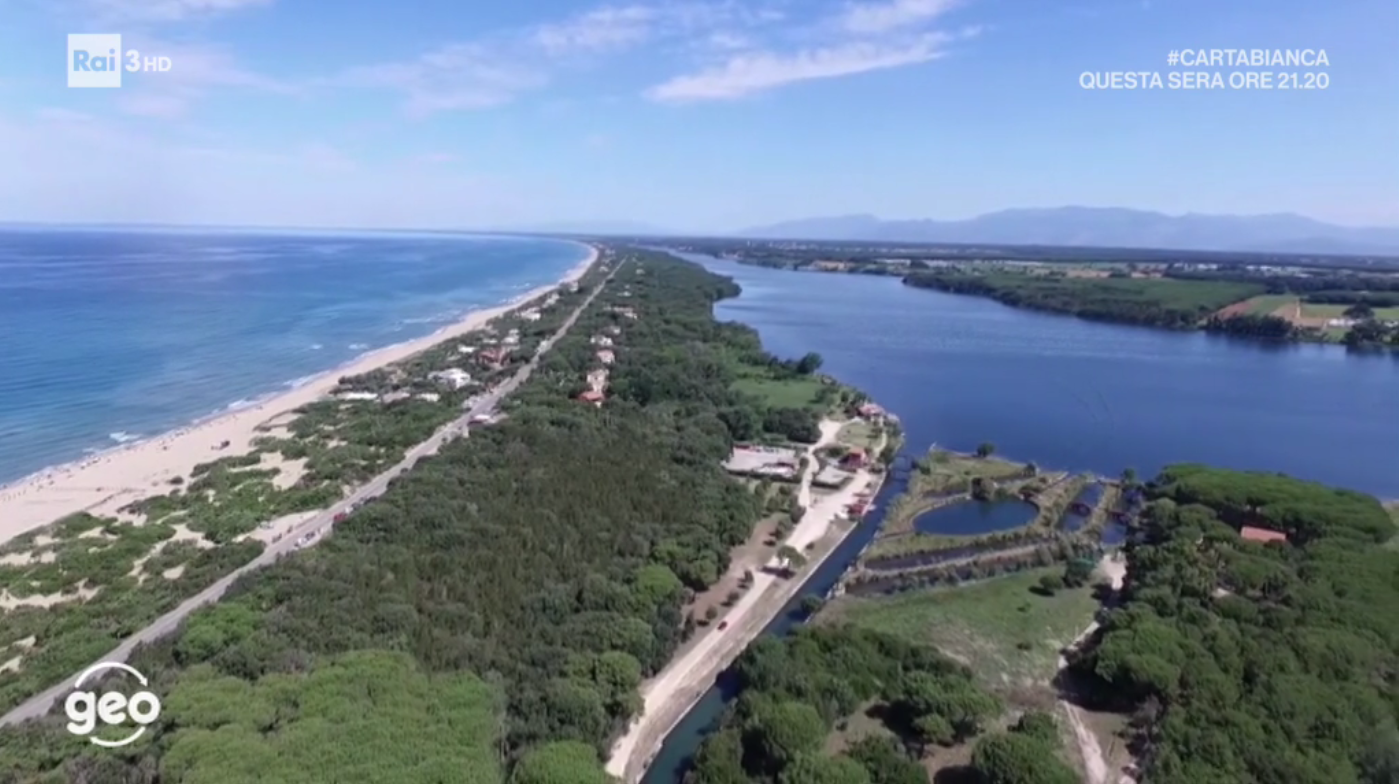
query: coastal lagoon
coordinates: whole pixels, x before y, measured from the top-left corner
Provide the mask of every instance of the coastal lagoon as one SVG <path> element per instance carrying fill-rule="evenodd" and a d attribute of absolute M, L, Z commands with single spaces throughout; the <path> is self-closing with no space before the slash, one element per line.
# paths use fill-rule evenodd
<path fill-rule="evenodd" d="M 0 485 L 51 465 L 186 424 L 194 419 L 241 406 L 347 362 L 370 350 L 427 335 L 471 310 L 501 304 L 533 288 L 556 281 L 589 254 L 585 246 L 561 241 L 472 235 L 356 232 L 131 231 L 0 229 Z"/>
<path fill-rule="evenodd" d="M 902 419 L 909 441 L 871 513 L 805 581 L 799 595 L 826 594 L 877 533 L 890 502 L 907 487 L 909 457 L 933 444 L 966 452 L 989 440 L 1002 455 L 1051 468 L 1116 475 L 1129 466 L 1147 478 L 1168 462 L 1197 461 L 1245 469 L 1278 471 L 1399 498 L 1399 410 L 1393 406 L 1393 391 L 1399 388 L 1399 357 L 1350 354 L 1340 347 L 1311 345 L 1276 346 L 1093 322 L 1014 309 L 992 301 L 904 287 L 896 278 L 773 270 L 678 253 L 741 284 L 743 296 L 717 305 L 717 316 L 757 328 L 767 350 L 787 358 L 814 351 L 824 357 L 823 371 L 866 391 Z M 727 672 L 668 735 L 643 784 L 678 784 L 703 738 L 714 729 L 737 687 Z M 763 634 L 783 635 L 806 620 L 797 598 L 766 627 Z M 1125 541 L 1125 527 L 1110 521 L 1102 539 L 1109 547 Z M 1086 502 L 1101 491 L 1094 487 L 1078 497 Z"/>
<path fill-rule="evenodd" d="M 717 306 L 718 317 L 754 326 L 770 352 L 791 358 L 813 350 L 825 358 L 822 370 L 864 390 L 904 420 L 910 450 L 921 452 L 932 445 L 969 452 L 988 440 L 1008 459 L 1034 461 L 1043 468 L 1094 472 L 1115 476 L 1130 466 L 1145 478 L 1172 462 L 1201 462 L 1241 469 L 1275 471 L 1390 497 L 1399 497 L 1399 354 L 1355 354 L 1341 347 L 1309 344 L 1272 345 L 1196 333 L 1114 325 L 1016 309 L 985 299 L 904 287 L 897 278 L 774 270 L 696 256 L 686 256 L 738 281 L 744 294 Z"/>

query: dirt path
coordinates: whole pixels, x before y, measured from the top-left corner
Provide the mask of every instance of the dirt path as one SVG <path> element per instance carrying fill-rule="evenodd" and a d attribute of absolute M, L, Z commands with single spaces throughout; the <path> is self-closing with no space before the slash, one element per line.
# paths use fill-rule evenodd
<path fill-rule="evenodd" d="M 1060 703 L 1067 715 L 1083 760 L 1088 784 L 1109 784 L 1109 766 L 1096 736 L 1086 724 L 1079 708 L 1066 700 L 1061 699 Z M 1109 554 L 1099 562 L 1099 571 L 1110 580 L 1113 590 L 1120 590 L 1126 573 L 1126 562 L 1119 554 Z M 1074 641 L 1070 647 L 1077 647 L 1100 627 L 1095 619 Z M 1123 774 L 1115 784 L 1137 784 L 1131 776 Z M 1061 671 L 1069 665 L 1066 659 L 1062 654 L 1057 663 Z"/>

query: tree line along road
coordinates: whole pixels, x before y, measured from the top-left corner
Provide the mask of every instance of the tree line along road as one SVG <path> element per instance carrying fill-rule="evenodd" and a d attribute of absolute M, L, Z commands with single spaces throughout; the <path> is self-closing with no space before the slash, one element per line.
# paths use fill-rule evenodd
<path fill-rule="evenodd" d="M 470 418 L 494 410 L 501 400 L 526 381 L 546 352 L 573 327 L 577 320 L 626 262 L 614 262 L 614 268 L 552 335 L 544 340 L 524 366 L 456 419 L 442 427 L 425 441 L 409 450 L 401 461 L 362 485 L 341 501 L 299 524 L 277 542 L 269 544 L 259 556 L 219 580 L 129 637 L 113 650 L 100 658 L 99 662 L 125 661 L 138 645 L 150 643 L 172 632 L 194 611 L 221 598 L 236 580 L 251 571 L 268 565 L 297 548 L 297 542 L 310 533 L 328 531 L 335 525 L 335 516 L 382 494 L 391 480 L 411 468 L 421 457 L 433 454 L 449 439 L 467 433 Z M 44 716 L 59 699 L 73 688 L 72 680 L 80 673 L 75 672 L 56 685 L 35 695 L 0 717 L 0 727 Z M 605 257 L 599 253 L 598 264 Z"/>

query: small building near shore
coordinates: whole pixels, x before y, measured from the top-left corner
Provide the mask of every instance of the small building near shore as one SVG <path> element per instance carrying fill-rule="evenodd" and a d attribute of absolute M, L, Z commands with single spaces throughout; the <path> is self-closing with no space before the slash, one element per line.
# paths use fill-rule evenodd
<path fill-rule="evenodd" d="M 460 368 L 453 367 L 445 370 L 429 373 L 429 379 L 455 390 L 460 389 L 471 384 L 473 380 L 469 373 Z"/>
<path fill-rule="evenodd" d="M 1282 532 L 1270 529 L 1244 525 L 1240 531 L 1240 535 L 1244 540 L 1262 543 L 1277 542 L 1287 542 L 1288 538 L 1286 534 Z"/>
<path fill-rule="evenodd" d="M 583 392 L 577 396 L 577 400 L 600 407 L 605 399 L 604 392 L 597 390 L 591 389 Z"/>
<path fill-rule="evenodd" d="M 615 361 L 615 355 L 613 351 L 605 349 L 596 352 L 597 359 L 605 365 L 612 365 Z"/>
<path fill-rule="evenodd" d="M 853 477 L 854 475 L 834 465 L 826 465 L 812 479 L 812 486 L 827 489 L 838 489 L 845 486 Z"/>
<path fill-rule="evenodd" d="M 497 367 L 501 365 L 509 354 L 509 349 L 490 349 L 479 352 L 477 355 L 478 360 L 487 365 Z"/>
<path fill-rule="evenodd" d="M 734 447 L 729 458 L 724 462 L 724 468 L 732 474 L 764 478 L 794 479 L 799 472 L 800 456 L 796 450 L 779 447 L 740 445 Z"/>
<path fill-rule="evenodd" d="M 876 419 L 884 417 L 886 413 L 882 407 L 872 402 L 868 402 L 861 405 L 857 408 L 858 415 L 867 419 Z"/>

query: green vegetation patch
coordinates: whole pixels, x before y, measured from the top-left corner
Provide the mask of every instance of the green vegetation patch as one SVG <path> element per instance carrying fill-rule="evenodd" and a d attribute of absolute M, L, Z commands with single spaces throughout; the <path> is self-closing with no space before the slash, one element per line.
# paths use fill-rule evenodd
<path fill-rule="evenodd" d="M 1263 316 L 1272 314 L 1282 307 L 1294 305 L 1298 302 L 1298 297 L 1291 295 L 1265 295 L 1252 298 L 1248 300 L 1249 307 L 1247 312 L 1252 315 Z"/>
<path fill-rule="evenodd" d="M 741 695 L 718 732 L 708 738 L 699 750 L 689 784 L 738 784 L 775 781 L 781 784 L 816 784 L 820 782 L 927 781 L 917 760 L 976 737 L 1001 714 L 1001 702 L 975 682 L 970 672 L 926 645 L 879 632 L 841 626 L 803 628 L 787 638 L 762 637 L 746 650 L 735 667 Z M 824 752 L 831 732 L 842 728 L 857 710 L 883 727 L 888 734 L 871 733 L 843 754 L 831 757 Z"/>
<path fill-rule="evenodd" d="M 828 605 L 822 620 L 837 620 L 921 643 L 930 643 L 971 666 L 985 682 L 997 687 L 1024 685 L 1025 681 L 1043 682 L 1053 675 L 1060 649 L 1071 642 L 1091 622 L 1098 605 L 1089 587 L 1066 589 L 1047 596 L 1038 591 L 1042 578 L 1063 575 L 1063 567 L 1028 570 L 955 588 L 914 591 L 893 596 L 868 598 L 844 596 Z"/>
<path fill-rule="evenodd" d="M 1305 318 L 1315 318 L 1336 319 L 1347 318 L 1346 311 L 1351 306 L 1342 304 L 1325 304 L 1303 303 L 1302 313 Z M 1379 320 L 1399 320 L 1399 307 L 1377 307 L 1372 309 L 1373 317 Z"/>
<path fill-rule="evenodd" d="M 1122 606 L 1105 620 L 1102 635 L 1072 665 L 1097 702 L 1134 714 L 1139 741 L 1150 747 L 1141 779 L 1162 784 L 1237 781 L 1279 781 L 1318 784 L 1391 781 L 1399 770 L 1398 688 L 1389 673 L 1399 671 L 1399 555 L 1383 546 L 1396 534 L 1392 518 L 1374 497 L 1277 475 L 1188 465 L 1171 467 L 1149 485 L 1140 543 L 1128 548 L 1129 575 Z M 1289 541 L 1261 544 L 1240 538 L 1239 526 L 1265 527 L 1286 534 Z"/>
<path fill-rule="evenodd" d="M 824 407 L 824 402 L 820 395 L 827 385 L 822 382 L 819 377 L 799 376 L 779 379 L 750 376 L 735 380 L 732 386 L 733 390 L 760 398 L 767 406 L 793 408 Z"/>
<path fill-rule="evenodd" d="M 1118 322 L 1182 329 L 1196 327 L 1210 315 L 1224 307 L 1266 293 L 1265 285 L 1242 282 L 1181 280 L 1164 278 L 1096 278 L 1005 272 L 980 273 L 954 272 L 914 272 L 904 279 L 907 285 L 956 293 L 986 296 L 1010 305 Z"/>
<path fill-rule="evenodd" d="M 185 672 L 164 702 L 162 731 L 169 746 L 161 765 L 162 781 L 213 784 L 259 781 L 315 783 L 484 782 L 501 779 L 497 747 L 503 696 L 471 673 L 427 676 L 407 654 L 364 650 L 321 662 L 306 674 L 270 674 L 253 682 L 220 674 L 207 664 Z"/>

